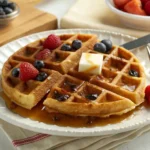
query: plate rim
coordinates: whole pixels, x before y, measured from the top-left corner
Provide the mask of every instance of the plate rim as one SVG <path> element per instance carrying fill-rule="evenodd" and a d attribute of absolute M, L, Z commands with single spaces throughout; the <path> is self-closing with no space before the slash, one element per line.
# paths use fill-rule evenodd
<path fill-rule="evenodd" d="M 146 119 L 137 123 L 126 126 L 121 128 L 121 127 L 116 128 L 114 129 L 100 130 L 98 129 L 103 127 L 102 126 L 96 127 L 95 126 L 93 131 L 91 126 L 90 128 L 85 127 L 87 128 L 82 127 L 83 130 L 77 130 L 80 128 L 68 127 L 62 127 L 54 125 L 47 125 L 51 127 L 52 128 L 42 128 L 42 133 L 63 136 L 77 137 L 84 136 L 95 136 L 111 134 L 124 132 L 139 128 L 140 127 L 146 125 L 150 123 L 150 118 L 148 118 Z M 37 36 L 40 38 L 39 34 L 40 35 L 49 34 L 53 33 L 58 34 L 62 34 L 70 32 L 75 33 L 77 32 L 81 33 L 85 32 L 92 33 L 94 32 L 99 34 L 101 33 L 106 34 L 117 35 L 131 39 L 132 40 L 137 38 L 127 35 L 121 33 L 103 30 L 93 29 L 61 29 L 59 30 L 52 30 L 41 32 L 36 33 L 26 36 L 20 38 L 6 44 L 0 47 L 0 54 L 2 50 L 2 49 L 7 46 L 16 42 L 24 39 L 28 39 L 33 36 Z M 40 132 L 41 128 L 35 128 L 34 123 L 44 124 L 37 121 L 30 121 L 35 122 L 31 125 L 30 123 L 30 125 L 19 121 L 20 120 L 14 120 L 11 116 L 9 117 L 5 114 L 0 113 L 0 118 L 12 124 L 29 130 L 37 132 Z M 14 113 L 12 112 L 8 109 L 7 111 L 8 111 L 14 115 Z M 56 129 L 55 129 L 51 126 L 56 126 Z M 89 129 L 90 131 L 90 132 L 86 130 L 83 129 Z M 16 117 L 18 116 L 21 117 L 17 114 L 15 114 Z M 1 73 L 1 67 L 0 69 L 0 75 Z M 27 119 L 29 120 L 31 119 L 25 118 L 23 119 Z M 0 96 L 0 100 L 2 99 Z M 7 109 L 7 107 L 4 108 Z M 22 116 L 21 118 L 23 118 Z"/>

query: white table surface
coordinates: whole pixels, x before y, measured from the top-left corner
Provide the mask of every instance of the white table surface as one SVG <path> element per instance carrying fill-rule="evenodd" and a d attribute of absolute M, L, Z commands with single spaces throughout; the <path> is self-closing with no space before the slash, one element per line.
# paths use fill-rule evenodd
<path fill-rule="evenodd" d="M 60 22 L 61 17 L 66 13 L 69 8 L 76 0 L 43 0 L 43 2 L 37 5 L 37 9 L 38 8 L 47 12 L 55 14 L 58 18 Z M 121 146 L 118 150 L 150 150 L 150 132 L 147 133 L 137 138 L 128 143 Z M 15 149 L 11 144 L 5 134 L 0 127 L 0 150 L 15 150 Z"/>

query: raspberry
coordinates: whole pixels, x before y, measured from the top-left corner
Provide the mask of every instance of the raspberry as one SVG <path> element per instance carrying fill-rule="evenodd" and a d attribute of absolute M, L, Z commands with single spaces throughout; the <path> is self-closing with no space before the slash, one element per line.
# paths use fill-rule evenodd
<path fill-rule="evenodd" d="M 148 85 L 145 89 L 145 95 L 146 101 L 147 99 L 150 103 L 150 85 Z"/>
<path fill-rule="evenodd" d="M 45 49 L 36 54 L 35 58 L 39 60 L 43 60 L 47 58 L 50 54 L 51 53 L 49 49 Z"/>
<path fill-rule="evenodd" d="M 144 9 L 147 15 L 150 15 L 150 1 L 149 1 L 145 4 Z"/>
<path fill-rule="evenodd" d="M 28 81 L 28 80 L 36 78 L 36 77 L 39 73 L 39 71 L 31 64 L 27 62 L 22 62 L 20 65 L 20 72 L 19 76 L 22 81 Z"/>
<path fill-rule="evenodd" d="M 61 42 L 60 37 L 57 36 L 53 34 L 52 34 L 48 36 L 46 40 L 45 40 L 43 44 L 44 48 L 47 48 L 51 50 L 56 49 L 59 45 L 60 47 Z"/>

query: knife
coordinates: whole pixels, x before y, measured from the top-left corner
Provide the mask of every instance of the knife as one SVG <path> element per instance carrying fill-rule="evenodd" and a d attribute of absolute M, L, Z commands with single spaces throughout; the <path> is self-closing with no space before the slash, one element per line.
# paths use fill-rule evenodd
<path fill-rule="evenodd" d="M 120 45 L 120 46 L 125 48 L 129 50 L 142 46 L 147 44 L 150 43 L 150 34 L 147 35 L 142 37 L 141 37 L 135 40 L 129 42 L 122 45 Z"/>

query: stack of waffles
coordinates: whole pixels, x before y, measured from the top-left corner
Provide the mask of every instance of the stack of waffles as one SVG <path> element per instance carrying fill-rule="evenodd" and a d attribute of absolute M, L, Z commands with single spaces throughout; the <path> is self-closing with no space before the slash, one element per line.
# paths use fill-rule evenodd
<path fill-rule="evenodd" d="M 114 45 L 110 51 L 106 53 L 101 53 L 94 50 L 94 45 L 102 39 L 99 40 L 96 35 L 90 34 L 68 34 L 63 35 L 58 35 L 61 41 L 61 43 L 56 49 L 52 50 L 50 56 L 43 60 L 45 66 L 39 71 L 44 72 L 49 76 L 43 81 L 37 81 L 36 79 L 32 79 L 27 81 L 23 81 L 18 77 L 12 76 L 12 70 L 19 67 L 21 62 L 28 62 L 32 64 L 36 61 L 36 56 L 39 52 L 43 50 L 43 44 L 46 39 L 41 39 L 27 45 L 16 52 L 6 61 L 3 67 L 2 74 L 2 86 L 5 93 L 9 96 L 12 101 L 18 105 L 28 109 L 32 109 L 35 106 L 42 100 L 46 110 L 50 113 L 55 113 L 66 114 L 76 116 L 87 116 L 108 117 L 112 115 L 121 115 L 125 113 L 134 109 L 144 101 L 145 76 L 143 68 L 138 60 L 132 53 L 125 49 L 121 47 Z M 83 52 L 95 54 L 103 54 L 103 59 L 102 70 L 101 74 L 97 75 L 90 74 L 86 72 L 78 72 L 79 63 L 81 56 Z M 66 44 L 71 45 L 74 40 L 79 40 L 82 42 L 82 46 L 76 50 L 72 49 L 68 51 L 61 50 L 62 45 Z M 132 76 L 128 73 L 132 70 L 138 72 L 138 76 Z"/>

